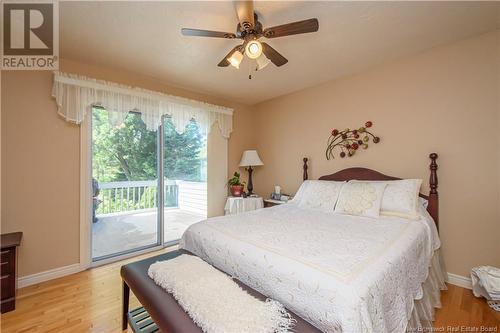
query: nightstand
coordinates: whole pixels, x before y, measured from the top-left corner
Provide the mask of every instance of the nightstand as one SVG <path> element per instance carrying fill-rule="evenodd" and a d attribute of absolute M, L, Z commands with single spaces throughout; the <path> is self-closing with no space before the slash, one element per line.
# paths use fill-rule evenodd
<path fill-rule="evenodd" d="M 264 202 L 264 206 L 265 208 L 283 204 L 288 203 L 285 201 L 270 199 L 265 199 Z"/>
<path fill-rule="evenodd" d="M 225 207 L 225 215 L 233 215 L 262 208 L 264 207 L 263 201 L 262 197 L 245 197 L 247 198 L 239 197 L 232 197 L 232 196 L 227 199 Z"/>

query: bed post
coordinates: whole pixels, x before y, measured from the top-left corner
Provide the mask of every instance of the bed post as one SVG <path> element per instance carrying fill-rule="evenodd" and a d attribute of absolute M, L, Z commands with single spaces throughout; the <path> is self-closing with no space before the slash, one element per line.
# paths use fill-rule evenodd
<path fill-rule="evenodd" d="M 303 179 L 304 181 L 308 179 L 308 167 L 307 162 L 308 164 L 308 159 L 309 158 L 305 157 L 303 159 Z"/>
<path fill-rule="evenodd" d="M 437 188 L 438 188 L 438 181 L 437 172 L 438 166 L 436 162 L 438 156 L 436 153 L 432 153 L 428 156 L 431 160 L 430 167 L 430 173 L 429 184 L 430 190 L 428 198 L 428 207 L 427 209 L 429 213 L 433 218 L 439 231 L 439 200 Z"/>

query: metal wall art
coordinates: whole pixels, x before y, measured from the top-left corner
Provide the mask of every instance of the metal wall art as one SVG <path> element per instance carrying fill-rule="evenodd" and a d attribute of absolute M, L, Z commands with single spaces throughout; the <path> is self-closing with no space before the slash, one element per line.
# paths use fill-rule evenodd
<path fill-rule="evenodd" d="M 327 143 L 326 154 L 327 160 L 333 159 L 336 152 L 340 152 L 338 154 L 341 158 L 353 156 L 360 148 L 367 149 L 369 146 L 370 141 L 376 144 L 380 142 L 380 138 L 376 136 L 369 130 L 373 125 L 373 121 L 367 121 L 364 126 L 357 129 L 352 129 L 347 128 L 341 131 L 333 129 Z"/>

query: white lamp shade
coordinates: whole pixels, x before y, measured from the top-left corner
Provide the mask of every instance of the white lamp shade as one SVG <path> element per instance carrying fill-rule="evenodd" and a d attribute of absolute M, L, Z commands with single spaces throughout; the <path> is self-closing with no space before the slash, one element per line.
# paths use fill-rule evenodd
<path fill-rule="evenodd" d="M 237 50 L 228 58 L 227 59 L 232 66 L 238 69 L 239 69 L 240 64 L 243 59 L 243 54 L 238 50 Z"/>
<path fill-rule="evenodd" d="M 263 163 L 260 158 L 256 150 L 247 150 L 243 152 L 242 158 L 239 165 L 243 167 L 250 166 L 259 166 L 263 165 Z"/>
<path fill-rule="evenodd" d="M 270 62 L 270 60 L 263 54 L 256 59 L 257 66 L 256 69 L 257 71 L 261 70 L 267 66 Z"/>

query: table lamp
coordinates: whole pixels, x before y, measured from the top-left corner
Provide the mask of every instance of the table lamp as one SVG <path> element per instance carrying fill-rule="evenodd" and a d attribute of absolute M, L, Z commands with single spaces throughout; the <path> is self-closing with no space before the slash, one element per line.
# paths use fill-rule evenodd
<path fill-rule="evenodd" d="M 252 195 L 253 193 L 253 188 L 252 175 L 253 169 L 252 167 L 264 165 L 260 158 L 256 150 L 246 150 L 245 152 L 244 150 L 239 166 L 241 167 L 245 167 L 249 174 L 248 179 L 247 190 L 248 188 L 248 195 Z"/>

